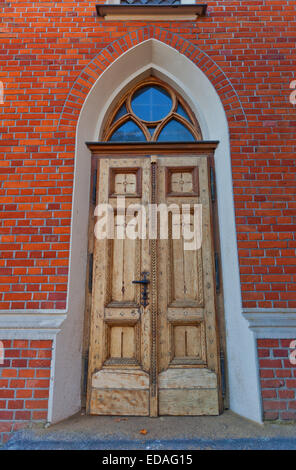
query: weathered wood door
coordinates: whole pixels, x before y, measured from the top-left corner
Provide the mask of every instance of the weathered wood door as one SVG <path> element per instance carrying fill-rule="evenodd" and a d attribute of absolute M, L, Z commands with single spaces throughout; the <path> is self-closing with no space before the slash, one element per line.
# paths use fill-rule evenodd
<path fill-rule="evenodd" d="M 96 237 L 94 254 L 92 316 L 91 326 L 88 401 L 90 413 L 108 415 L 218 415 L 221 408 L 218 334 L 216 318 L 213 244 L 211 226 L 211 203 L 209 191 L 209 164 L 207 156 L 143 156 L 135 156 L 100 158 L 97 195 L 97 205 L 108 204 L 110 217 L 114 222 L 113 238 Z M 103 226 L 103 209 L 96 209 L 97 220 L 96 235 Z M 142 280 L 150 282 L 145 284 L 133 283 Z M 142 297 L 146 288 L 149 298 Z M 201 248 L 198 241 L 198 232 L 201 238 Z M 159 213 L 157 227 L 155 215 Z"/>

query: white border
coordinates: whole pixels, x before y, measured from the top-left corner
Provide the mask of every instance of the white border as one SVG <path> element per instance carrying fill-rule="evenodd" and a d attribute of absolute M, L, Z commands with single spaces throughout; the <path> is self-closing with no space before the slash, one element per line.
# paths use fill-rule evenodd
<path fill-rule="evenodd" d="M 249 323 L 249 328 L 253 331 L 256 338 L 270 338 L 285 339 L 292 338 L 296 339 L 296 309 L 244 309 L 243 312 Z"/>

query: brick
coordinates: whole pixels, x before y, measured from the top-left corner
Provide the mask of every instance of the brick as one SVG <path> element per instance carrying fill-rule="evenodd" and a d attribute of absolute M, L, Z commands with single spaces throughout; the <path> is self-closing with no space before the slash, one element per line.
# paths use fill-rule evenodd
<path fill-rule="evenodd" d="M 27 360 L 23 360 L 19 359 L 17 360 L 13 360 L 11 365 L 13 366 L 11 367 L 19 368 L 23 368 L 27 367 Z"/>
<path fill-rule="evenodd" d="M 290 359 L 285 360 L 284 358 L 283 360 L 283 367 L 288 369 L 289 368 L 292 372 L 293 368 L 295 371 L 296 367 L 296 364 L 292 364 L 290 360 Z"/>
<path fill-rule="evenodd" d="M 1 422 L 0 420 L 0 432 L 10 432 L 12 428 L 12 423 L 10 422 Z"/>
<path fill-rule="evenodd" d="M 15 393 L 16 398 L 31 398 L 33 394 L 33 391 L 29 389 L 17 389 Z"/>
<path fill-rule="evenodd" d="M 11 348 L 12 342 L 11 340 L 7 340 L 3 339 L 1 340 L 5 349 Z"/>
<path fill-rule="evenodd" d="M 279 388 L 284 386 L 285 384 L 286 383 L 282 380 L 261 380 L 261 384 L 262 388 Z"/>
<path fill-rule="evenodd" d="M 8 400 L 7 405 L 7 409 L 22 409 L 24 406 L 24 401 L 22 400 Z"/>
<path fill-rule="evenodd" d="M 273 355 L 275 358 L 278 357 L 288 357 L 288 350 L 286 349 L 273 349 Z"/>
<path fill-rule="evenodd" d="M 272 369 L 260 369 L 260 377 L 263 378 L 273 378 L 275 375 L 274 370 Z"/>
<path fill-rule="evenodd" d="M 276 377 L 280 378 L 291 377 L 292 375 L 292 374 L 291 370 L 287 369 L 278 369 L 280 370 L 276 370 Z"/>
<path fill-rule="evenodd" d="M 260 368 L 281 368 L 282 365 L 281 360 L 273 359 L 260 359 L 259 362 Z"/>
<path fill-rule="evenodd" d="M 279 390 L 278 393 L 280 399 L 293 399 L 295 396 L 295 391 L 291 390 Z"/>
<path fill-rule="evenodd" d="M 269 390 L 262 390 L 262 398 L 277 398 L 277 394 L 275 390 L 271 389 L 267 389 Z M 284 398 L 283 396 L 282 398 Z"/>
<path fill-rule="evenodd" d="M 277 411 L 264 411 L 264 419 L 267 420 L 277 420 L 279 417 L 279 412 Z"/>
<path fill-rule="evenodd" d="M 27 350 L 22 350 L 21 355 L 24 358 L 35 358 L 37 354 L 37 352 L 38 351 L 29 349 Z"/>
<path fill-rule="evenodd" d="M 8 358 L 16 358 L 20 356 L 20 350 L 18 349 L 7 349 L 5 352 L 5 357 Z"/>
<path fill-rule="evenodd" d="M 27 380 L 27 387 L 30 388 L 48 388 L 49 386 L 49 380 L 43 379 L 32 379 L 34 380 L 29 379 L 31 380 Z"/>
<path fill-rule="evenodd" d="M 32 411 L 32 418 L 35 420 L 46 420 L 47 418 L 47 411 Z"/>
<path fill-rule="evenodd" d="M 0 389 L 3 388 L 8 388 L 8 379 L 0 379 Z"/>
<path fill-rule="evenodd" d="M 15 392 L 14 390 L 0 389 L 0 398 L 14 398 Z"/>
<path fill-rule="evenodd" d="M 43 390 L 35 390 L 34 393 L 34 398 L 48 398 L 49 396 L 49 390 L 47 389 Z"/>
<path fill-rule="evenodd" d="M 296 410 L 295 412 L 289 411 L 282 411 L 280 414 L 280 419 L 285 420 L 292 421 L 296 420 Z"/>
<path fill-rule="evenodd" d="M 36 378 L 49 378 L 51 373 L 49 369 L 37 369 L 36 372 Z"/>
<path fill-rule="evenodd" d="M 13 377 L 17 377 L 17 373 L 18 373 L 17 369 L 2 369 L 2 378 L 6 377 L 9 378 Z"/>
<path fill-rule="evenodd" d="M 289 380 L 291 379 L 287 379 L 286 382 L 287 389 L 288 388 L 295 388 L 296 390 L 296 378 L 295 380 L 293 379 Z"/>
<path fill-rule="evenodd" d="M 33 378 L 35 375 L 35 370 L 33 369 L 21 369 L 23 370 L 19 370 L 18 377 L 21 378 Z"/>
<path fill-rule="evenodd" d="M 10 387 L 13 388 L 24 388 L 25 386 L 25 380 L 11 380 L 10 383 Z"/>
<path fill-rule="evenodd" d="M 0 410 L 0 430 L 1 428 L 1 420 L 12 420 L 13 418 L 13 413 L 12 411 Z"/>
<path fill-rule="evenodd" d="M 13 343 L 13 347 L 15 348 L 19 348 L 24 349 L 22 348 L 27 348 L 28 346 L 29 341 L 27 340 L 14 340 Z"/>
<path fill-rule="evenodd" d="M 275 339 L 258 339 L 257 342 L 258 347 L 262 347 L 269 348 L 278 347 L 279 345 L 279 340 Z"/>
<path fill-rule="evenodd" d="M 271 410 L 286 410 L 287 408 L 287 402 L 283 400 L 263 400 L 263 408 L 268 411 Z"/>
<path fill-rule="evenodd" d="M 40 368 L 44 367 L 45 368 L 50 368 L 51 362 L 50 360 L 41 359 L 38 359 L 34 360 L 29 360 L 28 365 L 28 367 L 35 368 Z"/>
<path fill-rule="evenodd" d="M 43 409 L 43 410 L 47 409 L 48 403 L 48 401 L 46 400 L 27 400 L 25 404 L 25 408 L 28 409 L 36 410 L 39 409 Z"/>
<path fill-rule="evenodd" d="M 31 411 L 27 411 L 21 410 L 22 411 L 17 410 L 16 412 L 15 410 L 15 420 L 30 420 L 31 418 Z"/>
<path fill-rule="evenodd" d="M 42 350 L 38 350 L 38 355 L 37 353 L 38 358 L 51 358 L 52 354 L 51 350 L 41 349 Z"/>
<path fill-rule="evenodd" d="M 293 339 L 288 338 L 290 339 L 281 339 L 280 342 L 281 343 L 280 346 L 283 347 L 290 348 L 290 347 L 292 340 Z"/>
<path fill-rule="evenodd" d="M 268 349 L 260 349 L 262 348 L 258 349 L 258 357 L 270 357 L 270 350 Z"/>

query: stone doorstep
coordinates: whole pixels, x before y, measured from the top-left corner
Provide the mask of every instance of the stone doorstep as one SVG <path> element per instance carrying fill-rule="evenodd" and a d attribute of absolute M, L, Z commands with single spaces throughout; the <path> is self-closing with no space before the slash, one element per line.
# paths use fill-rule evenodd
<path fill-rule="evenodd" d="M 205 449 L 296 449 L 296 424 L 265 423 L 261 425 L 241 417 L 227 409 L 221 416 L 176 417 L 168 416 L 156 418 L 135 417 L 97 416 L 85 415 L 83 411 L 59 423 L 50 426 L 38 424 L 33 425 L 30 429 L 25 429 L 15 432 L 2 448 L 4 450 L 40 449 L 99 450 L 113 450 L 117 449 L 126 450 L 141 449 L 145 450 L 178 449 L 182 450 Z"/>

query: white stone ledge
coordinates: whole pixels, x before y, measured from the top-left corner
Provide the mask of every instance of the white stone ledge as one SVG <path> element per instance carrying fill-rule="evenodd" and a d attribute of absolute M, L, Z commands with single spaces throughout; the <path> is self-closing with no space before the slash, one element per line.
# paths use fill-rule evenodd
<path fill-rule="evenodd" d="M 248 321 L 249 327 L 254 333 L 256 338 L 296 338 L 296 309 L 243 309 L 244 316 Z"/>
<path fill-rule="evenodd" d="M 0 339 L 18 339 L 53 338 L 60 330 L 63 323 L 66 318 L 66 314 L 46 313 L 29 313 L 27 312 L 22 314 L 20 312 L 16 313 L 0 313 Z"/>

